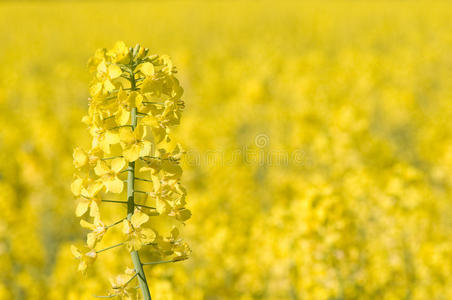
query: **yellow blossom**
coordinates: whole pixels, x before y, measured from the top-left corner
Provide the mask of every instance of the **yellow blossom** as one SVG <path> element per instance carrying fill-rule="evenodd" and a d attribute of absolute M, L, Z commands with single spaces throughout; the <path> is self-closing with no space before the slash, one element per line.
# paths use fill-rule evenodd
<path fill-rule="evenodd" d="M 82 272 L 84 275 L 86 272 L 88 267 L 92 265 L 96 259 L 97 258 L 97 254 L 95 250 L 91 248 L 87 247 L 81 249 L 81 250 L 76 247 L 73 244 L 71 247 L 71 251 L 72 253 L 75 257 L 76 258 L 80 260 L 78 267 L 78 271 Z"/>
<path fill-rule="evenodd" d="M 119 174 L 123 169 L 126 165 L 126 161 L 122 158 L 113 158 L 109 164 L 104 160 L 99 160 L 94 170 L 96 175 L 100 176 L 100 180 L 105 187 L 107 192 L 117 193 L 121 193 L 123 189 L 124 185 L 123 181 L 118 177 Z"/>
<path fill-rule="evenodd" d="M 132 216 L 130 221 L 125 219 L 123 222 L 123 232 L 126 236 L 126 244 L 129 251 L 136 251 L 142 248 L 143 245 L 153 242 L 156 236 L 153 230 L 149 228 L 141 227 L 144 223 L 148 222 L 150 216 L 138 210 L 137 209 Z"/>
<path fill-rule="evenodd" d="M 146 135 L 146 128 L 143 126 L 137 126 L 133 132 L 130 128 L 120 128 L 120 142 L 123 149 L 123 155 L 126 160 L 130 162 L 136 161 L 138 158 L 149 155 L 151 149 L 151 145 L 152 145 L 150 141 L 144 139 Z"/>
<path fill-rule="evenodd" d="M 95 218 L 94 223 L 90 223 L 82 219 L 80 222 L 81 227 L 92 230 L 91 231 L 91 232 L 87 234 L 87 246 L 90 248 L 94 248 L 98 242 L 102 240 L 103 235 L 105 234 L 107 229 L 103 222 L 102 222 L 97 218 Z"/>

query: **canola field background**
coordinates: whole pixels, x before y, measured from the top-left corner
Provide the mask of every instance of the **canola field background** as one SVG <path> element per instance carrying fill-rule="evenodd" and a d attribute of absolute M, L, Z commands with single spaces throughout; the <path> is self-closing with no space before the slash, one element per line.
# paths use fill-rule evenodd
<path fill-rule="evenodd" d="M 74 214 L 75 202 L 69 188 L 73 177 L 72 151 L 75 146 L 89 143 L 88 132 L 81 120 L 87 109 L 88 87 L 92 75 L 88 73 L 87 62 L 97 48 L 111 48 L 117 40 L 150 48 L 150 52 L 169 55 L 178 69 L 186 106 L 180 126 L 175 134 L 187 151 L 183 164 L 188 206 L 193 214 L 181 234 L 193 250 L 188 261 L 147 268 L 147 274 L 153 299 L 169 299 L 269 299 L 338 300 L 359 299 L 452 300 L 452 27 L 452 2 L 378 1 L 369 2 L 345 1 L 293 2 L 277 1 L 57 2 L 0 2 L 0 299 L 93 299 L 110 287 L 108 279 L 132 264 L 127 251 L 105 251 L 85 278 L 77 272 L 77 262 L 70 252 L 70 244 L 82 245 L 84 234 Z"/>

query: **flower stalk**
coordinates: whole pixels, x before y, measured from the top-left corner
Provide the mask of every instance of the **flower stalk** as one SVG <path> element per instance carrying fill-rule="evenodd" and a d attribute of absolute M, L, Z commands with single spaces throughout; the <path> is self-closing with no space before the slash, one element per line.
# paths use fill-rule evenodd
<path fill-rule="evenodd" d="M 127 186 L 127 220 L 131 220 L 135 210 L 135 196 L 134 198 L 135 191 L 135 163 L 134 161 L 129 163 L 128 169 Z M 138 280 L 139 284 L 144 300 L 151 300 L 151 296 L 147 282 L 146 276 L 137 250 L 135 250 L 130 253 Z M 132 130 L 135 130 L 137 123 L 137 109 L 132 107 L 131 112 L 131 124 Z M 134 91 L 136 90 L 135 81 L 135 76 L 132 71 L 130 75 L 131 90 Z"/>

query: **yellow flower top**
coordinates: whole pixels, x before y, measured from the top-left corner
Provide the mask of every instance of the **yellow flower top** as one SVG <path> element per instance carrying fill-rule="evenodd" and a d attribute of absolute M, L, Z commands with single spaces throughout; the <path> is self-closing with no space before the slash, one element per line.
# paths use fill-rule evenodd
<path fill-rule="evenodd" d="M 92 139 L 90 150 L 79 146 L 74 149 L 73 156 L 76 172 L 71 189 L 77 200 L 76 215 L 82 218 L 80 225 L 87 230 L 86 247 L 81 250 L 73 246 L 72 252 L 80 261 L 79 270 L 85 273 L 89 265 L 93 264 L 98 254 L 109 249 L 122 246 L 130 252 L 133 258 L 137 251 L 146 251 L 162 261 L 176 261 L 186 259 L 190 252 L 189 246 L 180 239 L 178 227 L 190 217 L 191 213 L 185 206 L 186 191 L 181 184 L 182 169 L 178 163 L 183 149 L 170 138 L 171 127 L 179 124 L 184 103 L 181 99 L 183 90 L 175 76 L 176 70 L 168 56 L 149 55 L 149 50 L 141 47 L 129 48 L 122 42 L 117 42 L 113 48 L 97 50 L 88 63 L 90 69 L 94 74 L 89 90 L 90 94 L 88 113 L 82 120 L 88 127 L 88 131 Z M 113 294 L 128 299 L 131 291 L 127 285 L 134 277 L 129 274 L 120 275 L 112 282 Z M 95 250 L 105 235 L 118 233 L 109 229 L 114 226 L 122 224 L 122 234 L 115 237 L 121 243 L 99 250 Z M 102 211 L 105 205 L 120 205 L 127 204 L 127 218 L 122 214 L 113 219 Z M 168 219 L 172 220 L 168 230 L 162 230 L 161 226 L 156 226 L 158 218 L 162 218 L 164 224 Z M 137 273 L 142 266 L 134 266 Z"/>

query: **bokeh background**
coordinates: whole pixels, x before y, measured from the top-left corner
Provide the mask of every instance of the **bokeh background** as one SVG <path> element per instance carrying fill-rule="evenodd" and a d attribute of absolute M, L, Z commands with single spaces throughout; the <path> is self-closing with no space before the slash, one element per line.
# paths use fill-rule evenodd
<path fill-rule="evenodd" d="M 0 299 L 93 299 L 91 295 L 101 295 L 109 287 L 108 278 L 131 264 L 126 252 L 107 251 L 85 278 L 76 272 L 77 264 L 68 247 L 82 243 L 83 233 L 74 214 L 75 202 L 69 188 L 73 176 L 72 147 L 89 143 L 88 133 L 81 119 L 86 112 L 90 75 L 85 64 L 96 48 L 111 48 L 118 39 L 132 45 L 138 42 L 155 53 L 168 54 L 172 58 L 185 91 L 186 110 L 176 136 L 188 152 L 184 160 L 184 182 L 192 215 L 182 234 L 193 250 L 190 260 L 147 269 L 154 299 L 305 299 L 309 300 L 388 299 L 452 300 L 452 12 L 452 2 L 419 1 L 290 1 L 91 1 L 7 1 L 0 4 Z"/>

